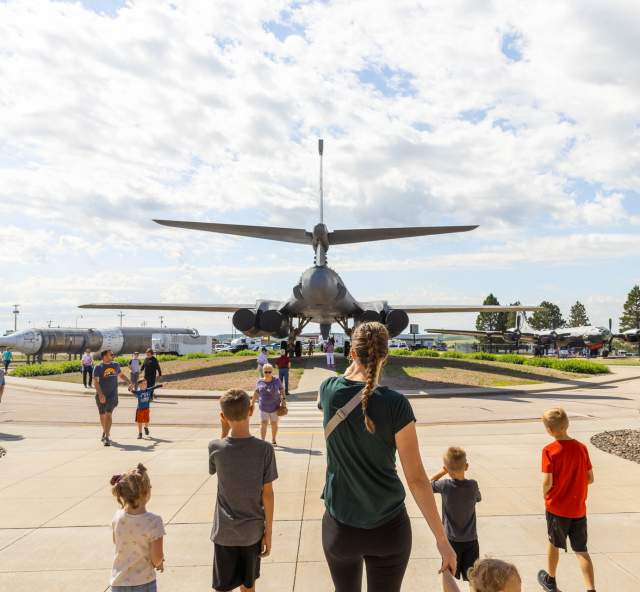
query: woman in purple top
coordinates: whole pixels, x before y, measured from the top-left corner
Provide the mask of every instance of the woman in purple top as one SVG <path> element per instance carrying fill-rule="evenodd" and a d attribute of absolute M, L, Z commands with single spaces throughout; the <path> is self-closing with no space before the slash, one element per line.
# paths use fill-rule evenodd
<path fill-rule="evenodd" d="M 266 436 L 268 424 L 271 423 L 272 439 L 272 444 L 277 447 L 276 437 L 278 426 L 279 417 L 277 414 L 281 399 L 285 396 L 284 388 L 280 380 L 273 375 L 273 368 L 271 364 L 267 363 L 263 365 L 263 372 L 264 376 L 258 380 L 252 400 L 252 405 L 254 405 L 257 399 L 261 415 L 261 438 L 264 440 Z"/>

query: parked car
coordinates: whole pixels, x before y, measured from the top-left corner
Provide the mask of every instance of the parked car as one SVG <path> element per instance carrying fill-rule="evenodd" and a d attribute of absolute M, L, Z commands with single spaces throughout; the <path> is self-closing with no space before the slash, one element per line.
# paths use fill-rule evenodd
<path fill-rule="evenodd" d="M 231 349 L 230 345 L 222 343 L 219 343 L 214 345 L 213 349 L 214 353 L 222 352 L 227 351 L 231 351 Z"/>
<path fill-rule="evenodd" d="M 388 347 L 391 349 L 396 349 L 400 348 L 404 349 L 408 349 L 408 346 L 406 342 L 402 340 L 396 339 L 391 339 L 390 341 L 389 339 Z"/>

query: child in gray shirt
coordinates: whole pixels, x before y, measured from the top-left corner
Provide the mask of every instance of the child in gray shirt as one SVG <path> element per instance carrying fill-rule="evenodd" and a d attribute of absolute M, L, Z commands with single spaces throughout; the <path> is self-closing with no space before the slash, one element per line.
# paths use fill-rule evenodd
<path fill-rule="evenodd" d="M 269 555 L 271 549 L 274 496 L 272 484 L 278 477 L 274 450 L 271 444 L 250 435 L 249 420 L 252 410 L 248 393 L 238 389 L 231 389 L 223 395 L 220 402 L 222 423 L 229 423 L 230 436 L 209 443 L 209 473 L 218 475 L 217 498 L 211 539 L 214 543 L 213 588 L 218 591 L 232 590 L 240 586 L 252 589 L 260 574 L 260 559 Z"/>
<path fill-rule="evenodd" d="M 479 546 L 476 527 L 476 514 L 475 509 L 476 503 L 481 501 L 481 495 L 477 481 L 464 478 L 468 467 L 466 452 L 460 447 L 450 447 L 445 453 L 443 459 L 444 467 L 432 477 L 432 488 L 434 493 L 440 493 L 442 497 L 442 519 L 448 539 L 457 556 L 457 568 L 455 577 L 468 581 L 467 572 L 479 557 Z M 447 473 L 451 479 L 441 479 Z"/>

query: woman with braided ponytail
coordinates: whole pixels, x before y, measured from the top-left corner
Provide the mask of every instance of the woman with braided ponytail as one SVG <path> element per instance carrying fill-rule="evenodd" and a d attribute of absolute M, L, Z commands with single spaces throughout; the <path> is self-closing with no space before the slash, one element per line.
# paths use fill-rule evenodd
<path fill-rule="evenodd" d="M 367 568 L 367 592 L 399 592 L 410 555 L 412 542 L 411 526 L 405 505 L 405 490 L 397 474 L 396 456 L 398 452 L 409 489 L 435 537 L 442 560 L 441 571 L 456 571 L 456 556 L 447 539 L 436 506 L 430 482 L 421 461 L 413 411 L 409 402 L 401 393 L 379 385 L 380 375 L 388 354 L 389 333 L 383 324 L 366 321 L 355 328 L 352 335 L 350 357 L 351 363 L 344 375 L 330 378 L 324 381 L 319 390 L 319 406 L 323 409 L 327 454 L 327 470 L 323 496 L 326 508 L 322 526 L 322 543 L 336 592 L 356 592 L 361 590 L 363 563 Z"/>

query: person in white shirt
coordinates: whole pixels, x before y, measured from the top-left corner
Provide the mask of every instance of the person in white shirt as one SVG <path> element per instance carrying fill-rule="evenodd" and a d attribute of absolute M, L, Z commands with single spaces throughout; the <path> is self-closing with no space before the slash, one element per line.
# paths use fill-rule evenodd
<path fill-rule="evenodd" d="M 260 378 L 264 377 L 263 369 L 264 365 L 268 363 L 267 351 L 265 347 L 262 347 L 260 352 L 257 358 L 257 367 L 259 374 Z"/>
<path fill-rule="evenodd" d="M 82 356 L 81 360 L 82 370 L 83 384 L 85 388 L 92 388 L 93 364 L 93 358 L 89 349 L 88 348 Z"/>
<path fill-rule="evenodd" d="M 133 385 L 137 385 L 141 369 L 141 363 L 139 359 L 139 352 L 134 352 L 132 358 L 129 362 L 130 374 L 130 380 Z"/>

